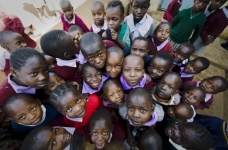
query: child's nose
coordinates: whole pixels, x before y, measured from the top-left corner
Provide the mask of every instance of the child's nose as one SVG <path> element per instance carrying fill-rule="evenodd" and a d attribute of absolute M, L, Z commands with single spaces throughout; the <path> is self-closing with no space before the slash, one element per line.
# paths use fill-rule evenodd
<path fill-rule="evenodd" d="M 140 114 L 138 110 L 135 110 L 134 114 L 132 115 L 135 117 L 140 117 L 140 115 L 138 114 Z"/>
<path fill-rule="evenodd" d="M 135 72 L 134 71 L 130 71 L 130 76 L 133 77 L 135 76 Z"/>

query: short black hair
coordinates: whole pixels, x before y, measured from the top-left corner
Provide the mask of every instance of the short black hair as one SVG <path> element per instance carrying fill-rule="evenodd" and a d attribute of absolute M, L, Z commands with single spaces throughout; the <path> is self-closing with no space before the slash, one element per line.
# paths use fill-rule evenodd
<path fill-rule="evenodd" d="M 93 1 L 92 8 L 96 6 L 101 6 L 103 10 L 105 10 L 104 5 L 103 3 L 99 1 L 95 1 L 94 3 Z"/>
<path fill-rule="evenodd" d="M 3 45 L 7 45 L 11 37 L 11 35 L 15 35 L 13 34 L 17 35 L 15 34 L 21 35 L 17 33 L 12 31 L 6 31 L 8 30 L 4 31 L 0 31 L 0 44 Z"/>
<path fill-rule="evenodd" d="M 86 63 L 82 65 L 82 69 L 81 69 L 83 74 L 84 74 L 86 69 L 89 68 L 93 68 L 98 71 L 103 72 L 101 70 L 96 68 L 88 63 L 87 61 Z"/>
<path fill-rule="evenodd" d="M 81 38 L 80 41 L 80 45 L 81 51 L 84 56 L 89 54 L 94 53 L 97 51 L 97 45 L 102 44 L 102 45 L 105 49 L 105 45 L 101 37 L 97 34 L 92 32 L 87 32 L 89 33 L 85 33 Z"/>
<path fill-rule="evenodd" d="M 138 36 L 140 37 L 136 37 L 133 41 L 132 40 L 131 47 L 133 43 L 137 40 L 141 40 L 146 42 L 147 43 L 147 47 L 148 49 L 149 42 L 148 38 L 142 36 Z"/>
<path fill-rule="evenodd" d="M 173 64 L 174 59 L 173 58 L 169 53 L 165 52 L 158 52 L 152 57 L 151 61 L 157 57 L 158 58 L 160 58 L 168 62 L 167 69 L 167 70 L 172 69 L 170 68 L 174 65 Z"/>
<path fill-rule="evenodd" d="M 176 105 L 174 105 L 174 107 L 178 106 L 182 106 L 185 111 L 187 111 L 187 113 L 189 116 L 189 118 L 184 118 L 186 119 L 191 119 L 192 118 L 194 114 L 194 110 L 193 109 L 189 104 L 185 103 L 180 103 Z M 180 119 L 184 119 L 182 118 L 180 118 L 180 116 L 176 116 L 176 118 Z"/>
<path fill-rule="evenodd" d="M 13 95 L 8 98 L 4 103 L 2 107 L 3 111 L 6 115 L 7 116 L 12 117 L 8 115 L 11 113 L 8 111 L 8 106 L 19 100 L 20 102 L 22 98 L 27 98 L 31 100 L 32 101 L 36 101 L 36 99 L 30 95 L 25 93 L 17 93 Z"/>
<path fill-rule="evenodd" d="M 96 122 L 97 121 L 101 120 L 105 120 L 107 126 L 111 129 L 112 129 L 112 123 L 113 125 L 112 116 L 107 110 L 103 109 L 99 109 L 95 111 L 92 115 L 90 119 L 89 126 L 90 131 L 94 126 Z"/>
<path fill-rule="evenodd" d="M 62 6 L 64 6 L 64 7 L 69 4 L 72 6 L 70 1 L 68 0 L 60 0 L 59 3 L 59 4 L 62 9 Z"/>
<path fill-rule="evenodd" d="M 222 92 L 227 90 L 228 88 L 228 82 L 224 77 L 218 76 L 211 76 L 213 77 L 209 77 L 208 79 L 215 80 L 220 80 L 223 84 L 222 88 L 221 86 L 219 92 Z"/>
<path fill-rule="evenodd" d="M 22 145 L 21 146 L 20 150 L 42 150 L 47 149 L 47 145 L 44 145 L 44 141 L 46 140 L 44 136 L 44 138 L 38 138 L 38 135 L 43 133 L 42 132 L 42 131 L 49 130 L 49 131 L 52 130 L 52 127 L 48 126 L 40 126 L 42 127 L 38 127 L 33 130 L 27 135 L 23 141 Z"/>
<path fill-rule="evenodd" d="M 46 33 L 41 37 L 40 42 L 41 47 L 44 53 L 46 53 L 46 54 L 56 58 L 61 58 L 68 49 L 72 49 L 72 45 L 74 45 L 74 43 L 72 38 L 69 33 L 66 32 L 62 30 L 53 30 L 51 31 Z M 76 47 L 75 48 L 76 50 Z"/>
<path fill-rule="evenodd" d="M 195 52 L 195 48 L 194 45 L 188 42 L 185 42 L 181 44 L 178 48 L 183 46 L 188 48 L 188 49 L 192 51 L 189 51 L 193 54 Z"/>
<path fill-rule="evenodd" d="M 109 48 L 108 48 L 106 52 L 108 53 L 106 54 L 109 54 L 113 52 L 115 53 L 122 54 L 120 55 L 124 56 L 124 52 L 120 47 L 114 46 Z"/>
<path fill-rule="evenodd" d="M 114 79 L 110 79 L 106 80 L 103 84 L 103 86 L 102 89 L 104 94 L 106 90 L 106 85 L 107 87 L 110 83 L 115 84 L 120 87 L 122 88 L 122 86 L 118 80 Z"/>
<path fill-rule="evenodd" d="M 121 12 L 121 17 L 125 16 L 124 15 L 124 7 L 121 1 L 109 1 L 108 5 L 107 6 L 106 10 L 109 8 L 119 7 L 119 8 Z"/>
<path fill-rule="evenodd" d="M 173 76 L 177 77 L 177 80 L 180 81 L 180 85 L 179 83 L 178 88 L 179 89 L 182 83 L 182 79 L 180 75 L 178 73 L 174 72 L 166 72 L 162 77 L 162 79 L 167 76 L 169 75 L 173 75 Z M 159 80 L 159 82 L 160 82 L 160 81 Z"/>
<path fill-rule="evenodd" d="M 141 62 L 142 60 L 143 66 L 144 68 L 144 62 L 143 58 L 138 55 L 134 54 L 131 54 L 129 55 L 124 58 L 124 62 L 128 59 L 134 58 L 133 59 L 132 61 L 134 61 L 134 59 L 138 59 L 136 58 L 140 59 Z"/>
<path fill-rule="evenodd" d="M 81 28 L 82 27 L 80 27 L 77 25 L 71 25 L 69 29 L 68 30 L 69 34 L 71 32 L 77 31 L 79 31 L 83 32 Z"/>
<path fill-rule="evenodd" d="M 156 34 L 158 29 L 159 29 L 160 26 L 165 24 L 169 26 L 170 28 L 170 33 L 172 29 L 172 28 L 170 24 L 166 22 L 162 22 L 155 28 L 154 33 L 154 37 L 155 35 Z"/>
<path fill-rule="evenodd" d="M 209 67 L 210 63 L 210 62 L 207 58 L 203 57 L 198 57 L 193 60 L 191 61 L 200 61 L 203 65 L 203 69 L 201 71 L 205 70 Z"/>
<path fill-rule="evenodd" d="M 21 48 L 11 53 L 10 60 L 10 66 L 14 69 L 19 70 L 23 67 L 24 67 L 28 59 L 36 57 L 37 58 L 39 58 L 46 62 L 47 62 L 44 56 L 39 52 L 31 48 Z"/>

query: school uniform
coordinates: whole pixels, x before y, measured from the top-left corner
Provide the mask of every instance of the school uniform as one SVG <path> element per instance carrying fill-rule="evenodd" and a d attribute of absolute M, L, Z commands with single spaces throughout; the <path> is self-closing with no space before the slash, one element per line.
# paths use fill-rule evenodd
<path fill-rule="evenodd" d="M 120 80 L 122 86 L 125 93 L 127 94 L 131 91 L 129 90 L 140 87 L 149 90 L 147 91 L 151 91 L 151 90 L 153 87 L 153 83 L 152 79 L 149 83 L 146 83 L 146 76 L 145 73 L 141 80 L 138 84 L 132 87 L 133 86 L 128 85 L 128 84 L 124 78 L 123 75 L 121 75 Z"/>
<path fill-rule="evenodd" d="M 210 107 L 212 104 L 214 100 L 213 94 L 207 93 L 206 92 L 206 96 L 204 100 L 204 101 L 197 105 L 194 105 L 194 109 L 196 110 L 199 109 L 203 109 L 210 108 Z M 190 81 L 183 83 L 181 86 L 180 91 L 184 91 L 185 90 L 189 87 L 194 86 L 199 87 L 200 82 L 197 82 Z"/>
<path fill-rule="evenodd" d="M 98 88 L 97 89 L 93 89 L 89 86 L 91 85 L 89 85 L 84 81 L 83 80 L 82 94 L 95 94 L 99 96 L 101 96 L 103 92 L 102 89 L 104 81 L 106 81 L 108 78 L 107 77 L 102 75 L 102 80 Z"/>
<path fill-rule="evenodd" d="M 178 73 L 179 74 L 181 70 L 182 67 L 186 67 L 184 66 L 191 60 L 188 58 L 186 59 L 181 62 L 173 62 L 173 66 L 172 71 Z"/>
<path fill-rule="evenodd" d="M 189 81 L 192 81 L 194 77 L 195 74 L 188 74 L 183 72 L 184 68 L 185 67 L 180 67 L 180 70 L 179 75 L 180 75 L 182 79 L 182 83 Z"/>
<path fill-rule="evenodd" d="M 89 32 L 89 30 L 85 24 L 80 17 L 75 14 L 72 15 L 74 15 L 72 20 L 69 22 L 64 14 L 62 12 L 61 16 L 61 20 L 63 25 L 63 30 L 68 32 L 69 29 L 71 25 L 77 25 L 82 29 L 83 33 Z"/>
<path fill-rule="evenodd" d="M 83 134 L 84 132 L 84 127 L 88 125 L 89 123 L 90 118 L 93 113 L 99 108 L 101 101 L 100 97 L 96 96 L 98 95 L 92 94 L 88 96 L 88 101 L 86 103 L 86 110 L 85 115 L 81 118 L 71 118 L 67 116 L 64 116 L 63 119 L 64 123 L 69 127 L 75 127 L 77 132 Z"/>
<path fill-rule="evenodd" d="M 166 52 L 170 54 L 172 57 L 173 55 L 173 47 L 171 43 L 167 40 L 166 40 L 158 46 L 155 45 L 155 38 L 151 38 L 149 41 L 149 45 L 148 48 L 149 50 L 148 55 L 154 55 L 159 52 Z"/>
<path fill-rule="evenodd" d="M 10 63 L 9 59 L 10 57 L 10 53 L 8 51 L 4 51 L 2 55 L 0 57 L 0 70 L 4 72 L 6 76 L 10 73 Z"/>
<path fill-rule="evenodd" d="M 172 1 L 168 6 L 165 12 L 161 21 L 163 22 L 167 22 L 170 23 L 173 19 L 179 12 L 179 10 L 181 6 L 183 1 L 181 0 L 172 0 Z"/>
<path fill-rule="evenodd" d="M 96 33 L 102 37 L 103 32 L 108 28 L 106 19 L 104 19 L 104 23 L 102 27 L 100 28 L 96 26 L 95 22 L 94 21 L 90 29 L 90 32 L 92 32 Z"/>
<path fill-rule="evenodd" d="M 155 29 L 155 26 L 156 22 L 150 15 L 146 14 L 145 13 L 144 17 L 140 20 L 141 21 L 135 24 L 134 21 L 133 14 L 128 15 L 130 16 L 126 16 L 123 22 L 124 23 L 129 27 L 130 31 L 130 38 L 132 42 L 135 38 L 140 36 L 148 38 L 146 37 L 152 37 Z"/>

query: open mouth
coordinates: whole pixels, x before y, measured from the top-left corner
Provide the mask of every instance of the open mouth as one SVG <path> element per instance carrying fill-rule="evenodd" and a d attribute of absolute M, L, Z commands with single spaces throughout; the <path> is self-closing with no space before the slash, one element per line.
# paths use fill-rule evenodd
<path fill-rule="evenodd" d="M 96 143 L 97 150 L 98 149 L 103 149 L 105 145 L 105 143 L 98 143 L 100 144 Z"/>

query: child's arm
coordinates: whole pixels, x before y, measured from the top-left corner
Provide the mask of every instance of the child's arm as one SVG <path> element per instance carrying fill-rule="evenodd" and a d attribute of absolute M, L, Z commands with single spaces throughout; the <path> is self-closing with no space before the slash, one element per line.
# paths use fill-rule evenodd
<path fill-rule="evenodd" d="M 172 1 L 168 6 L 165 12 L 165 14 L 169 23 L 172 22 L 173 18 L 171 14 L 171 12 L 173 8 L 173 5 L 176 4 Z"/>
<path fill-rule="evenodd" d="M 118 34 L 115 30 L 111 29 L 110 29 L 112 40 L 116 41 L 120 47 L 120 48 L 124 49 L 126 46 L 123 41 L 122 41 L 118 38 Z M 130 44 L 130 40 L 129 38 L 129 42 Z M 103 36 L 102 35 L 102 37 L 103 37 Z"/>
<path fill-rule="evenodd" d="M 89 32 L 89 30 L 87 26 L 85 24 L 81 18 L 76 15 L 75 14 L 76 20 L 77 21 L 75 21 L 78 26 L 82 29 L 83 33 Z"/>

